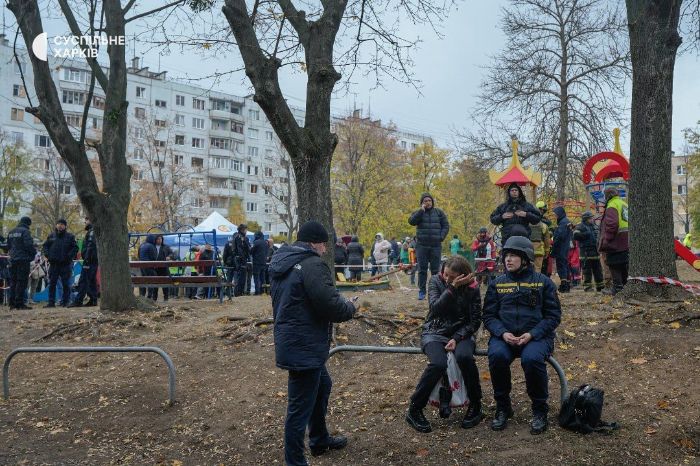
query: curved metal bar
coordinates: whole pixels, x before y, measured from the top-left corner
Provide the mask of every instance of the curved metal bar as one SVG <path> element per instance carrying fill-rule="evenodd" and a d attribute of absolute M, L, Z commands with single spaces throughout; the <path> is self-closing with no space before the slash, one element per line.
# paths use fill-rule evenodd
<path fill-rule="evenodd" d="M 329 358 L 335 354 L 341 352 L 387 353 L 410 354 L 422 354 L 421 348 L 413 347 L 369 346 L 351 345 L 341 345 L 333 348 L 329 351 Z M 554 369 L 558 376 L 560 384 L 560 398 L 562 405 L 568 397 L 568 382 L 565 374 L 562 368 L 558 362 L 553 356 L 549 356 L 547 361 Z M 487 350 L 483 349 L 477 348 L 474 354 L 480 356 L 487 356 Z"/>
<path fill-rule="evenodd" d="M 97 347 L 22 347 L 13 349 L 5 359 L 3 367 L 3 394 L 5 399 L 9 399 L 9 367 L 12 360 L 17 354 L 24 353 L 56 353 L 79 352 L 113 352 L 117 353 L 134 352 L 150 352 L 158 354 L 165 362 L 168 368 L 169 376 L 169 394 L 168 405 L 172 405 L 175 401 L 175 392 L 176 382 L 175 367 L 169 355 L 159 347 L 141 347 L 137 346 L 131 347 L 119 347 L 99 346 Z"/>

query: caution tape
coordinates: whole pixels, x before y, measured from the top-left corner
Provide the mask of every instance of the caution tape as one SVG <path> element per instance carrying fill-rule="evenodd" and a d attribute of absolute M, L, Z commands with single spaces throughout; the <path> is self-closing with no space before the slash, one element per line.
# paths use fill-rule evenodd
<path fill-rule="evenodd" d="M 628 280 L 635 280 L 650 283 L 663 284 L 667 284 L 681 287 L 694 294 L 700 295 L 700 286 L 696 285 L 692 285 L 686 284 L 677 280 L 665 277 L 629 277 Z"/>

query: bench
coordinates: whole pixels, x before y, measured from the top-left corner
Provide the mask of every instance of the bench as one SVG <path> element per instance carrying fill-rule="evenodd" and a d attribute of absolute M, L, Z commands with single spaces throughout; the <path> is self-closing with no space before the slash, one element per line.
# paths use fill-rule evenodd
<path fill-rule="evenodd" d="M 132 287 L 149 288 L 157 288 L 165 286 L 174 287 L 210 286 L 219 288 L 230 286 L 219 275 L 212 275 L 180 276 L 167 276 L 151 275 L 131 276 Z M 130 268 L 143 269 L 149 269 L 179 267 L 191 267 L 209 269 L 210 273 L 219 268 L 218 261 L 212 260 L 191 261 L 179 260 L 172 260 L 168 261 L 129 261 Z M 223 303 L 223 293 L 220 293 L 219 301 Z"/>

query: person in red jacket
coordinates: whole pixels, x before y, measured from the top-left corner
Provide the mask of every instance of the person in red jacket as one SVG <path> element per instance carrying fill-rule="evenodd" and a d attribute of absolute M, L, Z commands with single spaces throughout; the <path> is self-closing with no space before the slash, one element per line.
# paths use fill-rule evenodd
<path fill-rule="evenodd" d="M 476 272 L 480 280 L 484 283 L 488 283 L 488 279 L 495 269 L 496 249 L 496 245 L 492 238 L 488 234 L 487 228 L 481 227 L 474 241 L 472 242 L 471 249 L 475 254 L 476 266 Z"/>

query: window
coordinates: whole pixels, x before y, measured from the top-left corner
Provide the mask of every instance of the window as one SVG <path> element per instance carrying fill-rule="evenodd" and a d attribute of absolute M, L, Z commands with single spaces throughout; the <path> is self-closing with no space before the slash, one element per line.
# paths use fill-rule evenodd
<path fill-rule="evenodd" d="M 138 118 L 145 118 L 146 115 L 145 108 L 139 107 L 135 107 L 135 117 Z"/>
<path fill-rule="evenodd" d="M 212 99 L 211 104 L 212 111 L 213 110 L 226 111 L 229 106 L 227 101 L 221 100 Z"/>
<path fill-rule="evenodd" d="M 146 88 L 144 87 L 137 86 L 136 89 L 136 97 L 139 98 L 145 98 L 146 90 Z"/>
<path fill-rule="evenodd" d="M 404 151 L 405 150 L 407 149 L 407 145 L 406 141 L 401 141 L 401 147 Z"/>
<path fill-rule="evenodd" d="M 135 138 L 140 139 L 144 139 L 146 136 L 146 132 L 144 128 L 136 127 L 137 128 L 133 128 L 133 130 Z"/>
<path fill-rule="evenodd" d="M 174 155 L 173 157 L 173 161 L 174 165 L 184 165 L 184 156 L 182 155 Z"/>
<path fill-rule="evenodd" d="M 280 176 L 279 181 L 284 184 L 289 183 L 289 178 L 287 177 L 281 177 Z"/>
<path fill-rule="evenodd" d="M 267 204 L 264 204 L 264 213 L 268 214 L 272 213 L 272 206 L 273 205 L 265 203 Z M 266 230 L 270 230 L 271 229 L 266 227 Z"/>
<path fill-rule="evenodd" d="M 219 208 L 223 209 L 228 207 L 228 199 L 226 198 L 211 198 L 210 201 L 210 208 Z"/>
<path fill-rule="evenodd" d="M 267 177 L 273 177 L 273 171 L 271 167 L 264 167 L 264 176 Z"/>
<path fill-rule="evenodd" d="M 233 179 L 232 177 L 231 182 L 231 188 L 234 190 L 238 191 L 242 191 L 243 189 L 243 180 L 237 179 Z"/>
<path fill-rule="evenodd" d="M 271 131 L 267 131 L 266 130 L 265 135 L 266 140 L 271 141 L 273 140 L 273 132 Z"/>
<path fill-rule="evenodd" d="M 257 157 L 259 152 L 258 148 L 253 146 L 249 146 L 248 149 L 248 155 L 252 157 Z"/>
<path fill-rule="evenodd" d="M 132 167 L 132 171 L 133 179 L 136 181 L 142 181 L 144 178 L 144 171 L 140 169 L 136 169 Z"/>
<path fill-rule="evenodd" d="M 220 149 L 226 150 L 230 150 L 232 146 L 232 141 L 231 139 L 221 138 L 211 138 L 210 141 L 210 146 L 213 147 Z"/>
<path fill-rule="evenodd" d="M 279 197 L 279 201 L 282 203 L 286 203 L 287 199 L 287 196 L 281 195 Z"/>
<path fill-rule="evenodd" d="M 62 102 L 66 104 L 72 104 L 83 105 L 85 101 L 85 95 L 83 92 L 63 90 L 62 95 Z"/>
<path fill-rule="evenodd" d="M 154 140 L 154 146 L 158 148 L 163 148 L 166 146 L 166 142 L 163 140 Z"/>
<path fill-rule="evenodd" d="M 256 139 L 260 138 L 258 136 L 259 131 L 256 129 L 252 128 L 248 128 L 248 137 L 250 137 L 252 139 Z"/>
<path fill-rule="evenodd" d="M 93 107 L 97 109 L 104 109 L 105 107 L 105 101 L 103 97 L 97 96 L 93 96 Z"/>
<path fill-rule="evenodd" d="M 192 147 L 195 148 L 201 149 L 204 148 L 204 139 L 200 138 L 194 138 L 193 136 L 192 141 Z"/>
<path fill-rule="evenodd" d="M 258 192 L 258 185 L 256 184 L 250 184 L 249 189 L 250 187 L 249 192 L 252 194 L 257 194 Z"/>
<path fill-rule="evenodd" d="M 231 159 L 230 159 L 226 157 L 210 157 L 210 168 L 229 169 L 231 166 Z"/>
<path fill-rule="evenodd" d="M 13 85 L 13 96 L 18 97 L 26 97 L 26 91 L 23 85 L 20 85 L 17 84 Z"/>
<path fill-rule="evenodd" d="M 201 99 L 193 98 L 192 101 L 192 108 L 195 109 L 200 110 L 204 110 L 205 108 L 205 101 Z"/>
<path fill-rule="evenodd" d="M 185 136 L 183 135 L 175 135 L 175 144 L 178 145 L 185 145 Z"/>
<path fill-rule="evenodd" d="M 42 147 L 47 148 L 51 147 L 51 143 L 50 139 L 48 135 L 41 135 L 37 134 L 36 136 L 35 134 L 35 146 L 38 147 Z"/>
<path fill-rule="evenodd" d="M 248 165 L 247 170 L 248 175 L 258 175 L 258 166 Z"/>
<path fill-rule="evenodd" d="M 682 184 L 677 186 L 677 192 L 679 195 L 683 195 L 687 194 L 687 186 L 684 184 Z"/>
<path fill-rule="evenodd" d="M 227 179 L 225 178 L 209 178 L 209 187 L 212 188 L 224 189 L 227 188 Z"/>
<path fill-rule="evenodd" d="M 41 170 L 48 171 L 50 168 L 50 163 L 48 159 L 36 159 L 36 164 L 37 168 Z M 44 188 L 44 190 L 48 190 L 48 186 Z"/>
<path fill-rule="evenodd" d="M 59 183 L 59 194 L 71 194 L 71 185 L 67 183 Z"/>
<path fill-rule="evenodd" d="M 270 195 L 272 191 L 270 186 L 269 185 L 265 185 L 263 186 L 264 194 L 266 195 Z"/>
<path fill-rule="evenodd" d="M 201 158 L 197 157 L 193 157 L 191 161 L 191 167 L 192 167 L 199 170 L 203 169 L 204 165 L 204 160 Z"/>
<path fill-rule="evenodd" d="M 272 224 L 269 222 L 265 222 L 265 231 L 271 231 L 272 229 Z"/>
<path fill-rule="evenodd" d="M 232 169 L 235 171 L 243 172 L 243 162 L 239 160 L 234 159 L 233 162 Z"/>
<path fill-rule="evenodd" d="M 11 139 L 14 145 L 19 145 L 23 144 L 23 133 L 21 132 L 11 132 Z"/>
<path fill-rule="evenodd" d="M 145 156 L 145 153 L 143 149 L 141 148 L 135 148 L 133 154 L 133 158 L 137 160 L 144 160 Z"/>
<path fill-rule="evenodd" d="M 103 125 L 103 121 L 101 118 L 93 117 L 91 119 L 90 125 L 91 124 L 90 128 L 95 129 L 102 129 Z"/>
<path fill-rule="evenodd" d="M 11 120 L 19 121 L 23 121 L 24 119 L 24 110 L 22 109 L 16 108 L 12 108 L 11 111 Z"/>
<path fill-rule="evenodd" d="M 82 118 L 80 115 L 66 114 L 65 117 L 66 123 L 70 126 L 76 128 L 81 128 L 82 126 Z"/>
<path fill-rule="evenodd" d="M 239 107 L 233 106 L 231 108 L 231 113 L 240 115 L 241 109 Z"/>
<path fill-rule="evenodd" d="M 686 174 L 685 165 L 678 165 L 676 168 L 676 174 L 679 175 L 684 175 Z"/>
<path fill-rule="evenodd" d="M 192 121 L 192 127 L 196 129 L 204 129 L 205 125 L 205 120 L 201 118 L 194 118 L 193 116 Z"/>
<path fill-rule="evenodd" d="M 243 124 L 235 122 L 232 122 L 231 125 L 231 131 L 241 134 L 245 133 L 244 132 L 244 128 Z"/>
<path fill-rule="evenodd" d="M 265 158 L 270 159 L 274 159 L 273 155 L 273 151 L 270 149 L 266 149 L 265 152 Z"/>
<path fill-rule="evenodd" d="M 257 212 L 258 210 L 258 208 L 257 203 L 253 202 L 247 202 L 246 205 L 246 211 L 249 212 Z"/>
<path fill-rule="evenodd" d="M 156 119 L 155 121 L 154 119 L 154 125 L 159 128 L 164 128 L 168 125 L 167 124 L 165 120 L 160 120 Z"/>
<path fill-rule="evenodd" d="M 161 100 L 157 99 L 155 101 L 155 105 L 156 107 L 165 108 L 167 107 L 167 104 L 165 100 Z"/>
<path fill-rule="evenodd" d="M 88 71 L 84 70 L 69 68 L 63 68 L 63 80 L 80 83 L 88 83 L 90 79 L 90 74 Z"/>
<path fill-rule="evenodd" d="M 259 110 L 249 109 L 249 119 L 254 120 L 260 120 L 260 112 Z"/>
<path fill-rule="evenodd" d="M 181 95 L 176 95 L 176 105 L 179 106 L 185 106 L 185 96 Z"/>
<path fill-rule="evenodd" d="M 204 202 L 202 198 L 194 198 L 192 204 L 193 207 L 197 207 L 200 208 L 204 206 Z"/>

